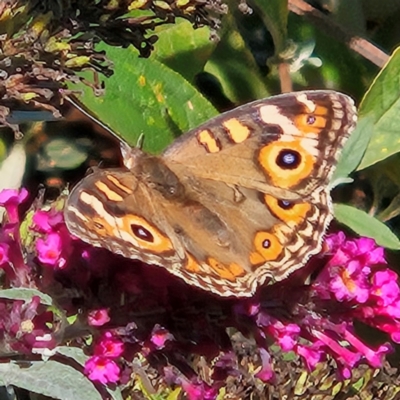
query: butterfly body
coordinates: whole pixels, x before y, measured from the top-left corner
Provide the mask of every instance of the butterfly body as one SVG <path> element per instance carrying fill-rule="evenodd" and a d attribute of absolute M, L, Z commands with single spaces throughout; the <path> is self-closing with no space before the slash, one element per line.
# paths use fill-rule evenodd
<path fill-rule="evenodd" d="M 355 124 L 356 113 L 352 99 L 342 94 L 330 91 L 309 91 L 277 96 L 248 104 L 218 116 L 179 138 L 159 156 L 149 155 L 138 149 L 123 148 L 125 168 L 104 170 L 99 170 L 84 178 L 71 192 L 65 210 L 66 223 L 72 233 L 95 246 L 104 247 L 115 253 L 162 267 L 189 283 L 222 296 L 248 297 L 252 295 L 258 286 L 269 280 L 278 281 L 304 265 L 308 258 L 319 251 L 323 235 L 332 217 L 328 185 L 340 151 Z"/>

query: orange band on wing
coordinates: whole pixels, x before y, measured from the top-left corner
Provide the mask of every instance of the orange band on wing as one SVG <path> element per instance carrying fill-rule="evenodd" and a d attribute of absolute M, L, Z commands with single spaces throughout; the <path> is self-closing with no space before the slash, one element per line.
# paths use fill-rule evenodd
<path fill-rule="evenodd" d="M 226 265 L 220 262 L 215 259 L 210 257 L 209 259 L 208 257 L 208 264 L 219 277 L 232 281 L 234 281 L 238 276 L 242 276 L 245 274 L 245 270 L 240 266 L 238 264 L 232 263 L 228 265 Z"/>
<path fill-rule="evenodd" d="M 184 267 L 187 271 L 194 273 L 197 273 L 201 271 L 201 267 L 191 254 L 187 253 L 187 259 L 186 263 Z"/>
<path fill-rule="evenodd" d="M 115 177 L 110 174 L 107 174 L 106 176 L 108 180 L 121 190 L 128 194 L 129 194 L 133 193 L 132 189 L 124 185 Z"/>
<path fill-rule="evenodd" d="M 123 197 L 122 197 L 117 193 L 108 187 L 105 183 L 101 181 L 97 181 L 96 183 L 95 181 L 95 185 L 98 189 L 101 192 L 106 196 L 108 200 L 116 202 L 120 202 L 123 201 Z"/>

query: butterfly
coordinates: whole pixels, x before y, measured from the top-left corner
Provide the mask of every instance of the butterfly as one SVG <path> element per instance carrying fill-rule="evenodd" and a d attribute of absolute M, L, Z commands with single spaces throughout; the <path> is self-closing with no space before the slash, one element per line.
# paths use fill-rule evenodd
<path fill-rule="evenodd" d="M 320 90 L 289 93 L 249 103 L 215 117 L 177 139 L 159 156 L 150 155 L 139 149 L 122 145 L 125 168 L 97 170 L 87 176 L 73 188 L 67 200 L 64 213 L 67 226 L 71 233 L 91 245 L 104 248 L 128 258 L 135 259 L 164 268 L 187 283 L 221 296 L 250 297 L 263 284 L 280 281 L 296 270 L 303 267 L 310 256 L 319 252 L 324 234 L 332 218 L 332 210 L 329 183 L 343 145 L 356 125 L 357 113 L 352 98 L 334 91 Z"/>

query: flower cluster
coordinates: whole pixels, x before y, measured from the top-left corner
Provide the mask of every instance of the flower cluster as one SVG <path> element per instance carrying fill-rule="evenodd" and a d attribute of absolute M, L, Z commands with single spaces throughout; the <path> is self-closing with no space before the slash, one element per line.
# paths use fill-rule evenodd
<path fill-rule="evenodd" d="M 63 220 L 63 214 L 53 209 L 47 212 L 39 210 L 35 212 L 33 218 L 34 228 L 41 236 L 36 241 L 36 249 L 39 261 L 46 266 L 61 268 L 65 267 L 68 256 L 71 252 L 71 239 Z"/>
<path fill-rule="evenodd" d="M 85 372 L 91 380 L 99 382 L 103 384 L 117 382 L 120 378 L 121 370 L 115 360 L 122 355 L 124 348 L 123 342 L 117 338 L 114 337 L 112 333 L 107 331 L 94 347 L 94 355 L 88 359 L 85 365 Z"/>
<path fill-rule="evenodd" d="M 24 300 L 16 298 L 8 300 L 4 298 L 0 301 L 0 340 L 2 352 L 6 352 L 21 354 L 50 354 L 52 349 L 56 346 L 56 341 L 51 328 L 54 322 L 53 313 L 41 304 L 41 298 L 34 294 L 30 300 Z M 31 268 L 26 264 L 21 246 L 20 227 L 20 219 L 18 209 L 19 205 L 27 199 L 28 193 L 24 188 L 20 191 L 7 189 L 0 192 L 0 204 L 4 209 L 7 215 L 7 221 L 3 223 L 0 232 L 0 268 L 4 271 L 3 288 L 11 287 L 30 289 L 33 285 Z"/>
<path fill-rule="evenodd" d="M 28 286 L 30 278 L 29 273 L 29 269 L 25 263 L 23 257 L 20 244 L 21 244 L 19 226 L 20 220 L 18 210 L 19 204 L 25 201 L 28 196 L 28 192 L 24 189 L 20 191 L 5 189 L 0 194 L 0 204 L 6 212 L 8 220 L 4 223 L 0 232 L 0 266 L 4 271 L 9 282 L 7 284 L 14 287 Z"/>
<path fill-rule="evenodd" d="M 223 299 L 187 285 L 169 274 L 163 269 L 124 259 L 101 249 L 96 249 L 69 235 L 61 212 L 54 209 L 32 211 L 28 219 L 30 228 L 23 233 L 18 206 L 27 199 L 27 191 L 1 191 L 0 204 L 6 209 L 8 220 L 0 229 L 0 268 L 4 271 L 3 288 L 26 288 L 38 290 L 56 300 L 51 309 L 36 294 L 27 301 L 18 298 L 0 301 L 0 330 L 3 348 L 25 354 L 51 356 L 55 345 L 66 344 L 80 346 L 89 356 L 83 369 L 88 378 L 105 385 L 132 384 L 132 375 L 148 393 L 162 393 L 177 386 L 190 400 L 218 398 L 224 392 L 241 399 L 249 392 L 262 393 L 267 385 L 274 385 L 281 390 L 291 381 L 294 385 L 292 365 L 296 365 L 296 371 L 316 371 L 323 365 L 331 366 L 322 373 L 328 374 L 333 362 L 338 379 L 350 379 L 353 371 L 359 368 L 384 369 L 384 357 L 393 350 L 391 344 L 369 345 L 355 326 L 355 322 L 367 325 L 389 335 L 393 342 L 400 343 L 400 292 L 397 274 L 388 268 L 383 249 L 367 238 L 349 239 L 341 232 L 327 237 L 328 254 L 319 259 L 311 283 L 305 284 L 294 274 L 288 279 L 261 289 L 252 299 Z M 288 352 L 297 357 L 290 365 L 281 356 Z"/>
<path fill-rule="evenodd" d="M 342 232 L 329 236 L 326 240 L 331 256 L 309 288 L 300 288 L 299 297 L 293 292 L 294 298 L 300 302 L 292 312 L 289 321 L 287 315 L 284 319 L 276 306 L 284 306 L 285 302 L 283 297 L 268 298 L 265 303 L 251 304 L 246 311 L 256 322 L 262 333 L 262 337 L 272 337 L 283 351 L 293 351 L 301 357 L 308 369 L 312 370 L 329 355 L 335 360 L 342 378 L 350 378 L 352 369 L 360 363 L 365 362 L 374 368 L 382 368 L 384 356 L 392 351 L 392 346 L 388 343 L 373 349 L 359 339 L 354 328 L 354 321 L 359 321 L 390 334 L 393 341 L 397 341 L 400 331 L 398 306 L 400 298 L 397 274 L 386 267 L 383 248 L 377 247 L 373 239 L 365 238 L 348 240 Z M 271 358 L 266 356 L 264 348 L 262 378 L 271 379 L 274 375 L 270 362 Z M 272 301 L 274 309 L 268 304 Z"/>

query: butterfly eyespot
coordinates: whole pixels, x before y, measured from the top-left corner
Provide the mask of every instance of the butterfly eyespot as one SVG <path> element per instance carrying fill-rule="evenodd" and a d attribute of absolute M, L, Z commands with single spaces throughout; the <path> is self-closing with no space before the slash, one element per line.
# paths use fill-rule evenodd
<path fill-rule="evenodd" d="M 275 260 L 279 258 L 283 251 L 283 246 L 280 242 L 278 238 L 274 233 L 263 231 L 258 231 L 253 239 L 254 250 L 250 255 L 250 263 L 253 265 L 261 264 L 267 261 L 271 261 Z"/>
<path fill-rule="evenodd" d="M 283 209 L 286 210 L 292 209 L 294 207 L 294 203 L 291 202 L 286 200 L 278 200 L 277 203 L 278 206 Z"/>
<path fill-rule="evenodd" d="M 309 212 L 313 209 L 311 205 L 307 202 L 294 202 L 286 200 L 281 199 L 277 199 L 270 195 L 265 194 L 264 199 L 265 203 L 272 214 L 289 225 L 297 225 L 306 219 Z"/>
<path fill-rule="evenodd" d="M 316 121 L 316 117 L 313 115 L 308 115 L 306 121 L 307 124 L 309 125 L 313 125 Z"/>
<path fill-rule="evenodd" d="M 301 156 L 299 152 L 289 149 L 285 149 L 281 151 L 280 151 L 276 159 L 276 164 L 280 167 L 284 169 L 295 169 L 300 165 L 301 161 Z"/>
<path fill-rule="evenodd" d="M 145 241 L 150 242 L 154 242 L 154 237 L 149 230 L 145 229 L 143 226 L 131 224 L 131 229 L 133 234 L 138 238 Z"/>
<path fill-rule="evenodd" d="M 262 243 L 262 247 L 265 249 L 268 249 L 271 245 L 271 241 L 269 239 L 265 239 Z"/>

